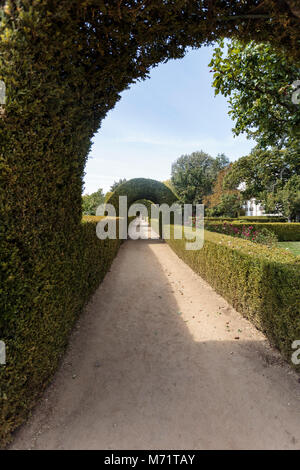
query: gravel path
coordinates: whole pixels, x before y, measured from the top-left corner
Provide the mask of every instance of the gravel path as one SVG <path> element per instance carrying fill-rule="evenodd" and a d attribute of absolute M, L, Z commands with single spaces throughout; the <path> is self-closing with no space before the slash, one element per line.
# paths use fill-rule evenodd
<path fill-rule="evenodd" d="M 300 447 L 300 384 L 297 376 L 268 345 L 263 335 L 229 306 L 225 300 L 221 297 L 174 254 L 167 244 L 157 240 L 130 240 L 123 244 L 109 272 L 83 313 L 72 335 L 68 350 L 51 386 L 47 390 L 28 423 L 16 433 L 11 449 L 247 449 L 294 449 Z"/>

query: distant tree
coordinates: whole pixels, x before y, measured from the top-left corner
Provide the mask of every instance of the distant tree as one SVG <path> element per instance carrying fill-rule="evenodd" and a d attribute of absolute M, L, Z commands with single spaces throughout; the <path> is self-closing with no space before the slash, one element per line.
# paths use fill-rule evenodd
<path fill-rule="evenodd" d="M 113 181 L 115 182 L 111 185 L 110 189 L 110 192 L 114 192 L 119 186 L 127 181 L 125 178 L 123 179 L 119 179 L 119 181 Z"/>
<path fill-rule="evenodd" d="M 217 176 L 218 172 L 229 164 L 228 158 L 223 153 L 214 158 L 202 151 L 198 151 L 188 155 L 183 155 L 172 165 L 171 178 L 171 182 L 175 189 L 181 201 L 182 202 L 192 204 L 202 203 L 204 197 L 212 192 L 213 184 Z"/>
<path fill-rule="evenodd" d="M 288 219 L 289 221 L 293 221 L 300 222 L 300 175 L 293 175 L 289 180 L 282 189 L 277 192 L 276 197 L 275 205 L 279 206 L 281 210 Z"/>
<path fill-rule="evenodd" d="M 256 198 L 256 200 L 262 204 L 267 212 L 281 212 L 288 217 L 292 217 L 297 207 L 297 190 L 299 181 L 300 169 L 300 164 L 299 153 L 294 147 L 282 150 L 274 148 L 267 150 L 256 148 L 247 156 L 241 158 L 232 164 L 230 172 L 224 177 L 224 184 L 226 188 L 235 189 L 240 188 L 244 199 Z M 288 198 L 294 201 L 295 205 L 291 202 L 290 207 L 287 202 Z"/>
<path fill-rule="evenodd" d="M 214 51 L 210 65 L 214 74 L 213 86 L 216 94 L 220 93 L 228 98 L 230 109 L 229 113 L 235 122 L 234 134 L 238 135 L 245 132 L 249 138 L 254 138 L 261 147 L 276 146 L 282 147 L 289 146 L 293 143 L 298 144 L 300 133 L 300 106 L 293 103 L 292 97 L 295 92 L 293 85 L 299 78 L 299 72 L 300 64 L 293 62 L 286 52 L 281 54 L 269 44 L 260 44 L 253 42 L 246 44 L 234 40 L 227 44 L 221 41 Z"/>
<path fill-rule="evenodd" d="M 227 217 L 234 218 L 239 216 L 243 210 L 243 200 L 241 194 L 237 192 L 233 193 L 226 192 L 221 195 L 219 204 L 213 207 L 210 214 L 212 216 L 223 216 Z"/>
<path fill-rule="evenodd" d="M 227 194 L 241 194 L 237 189 L 224 189 L 224 181 L 225 177 L 229 172 L 231 168 L 232 164 L 230 164 L 221 170 L 220 170 L 215 181 L 213 185 L 212 192 L 211 194 L 204 197 L 202 202 L 209 208 L 213 208 L 217 206 L 221 203 L 221 199 L 222 195 Z"/>
<path fill-rule="evenodd" d="M 104 195 L 103 191 L 100 187 L 97 191 L 91 194 L 87 194 L 82 196 L 82 210 L 84 215 L 96 215 L 96 210 L 98 206 L 104 202 Z"/>
<path fill-rule="evenodd" d="M 170 189 L 171 189 L 176 196 L 179 197 L 176 190 L 175 186 L 173 184 L 171 179 L 169 179 L 162 182 L 169 188 Z"/>
<path fill-rule="evenodd" d="M 110 197 L 113 193 L 114 192 L 108 191 L 105 195 L 105 202 L 107 202 Z"/>
<path fill-rule="evenodd" d="M 172 183 L 171 179 L 169 179 L 162 182 L 169 188 L 174 191 L 175 189 Z"/>

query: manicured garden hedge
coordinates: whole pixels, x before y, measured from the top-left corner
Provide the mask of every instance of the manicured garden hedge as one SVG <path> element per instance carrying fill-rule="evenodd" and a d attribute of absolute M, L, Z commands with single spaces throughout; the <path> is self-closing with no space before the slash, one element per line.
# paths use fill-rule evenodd
<path fill-rule="evenodd" d="M 223 217 L 205 217 L 205 221 L 214 221 L 218 222 L 227 221 L 234 221 L 238 220 L 237 218 Z"/>
<path fill-rule="evenodd" d="M 9 276 L 1 286 L 1 295 L 8 298 L 5 305 L 9 306 L 9 297 L 12 287 L 19 289 L 20 299 L 13 308 L 2 311 L 1 324 L 1 339 L 6 342 L 7 362 L 6 366 L 0 366 L 0 395 L 2 402 L 0 421 L 0 442 L 5 443 L 11 433 L 25 418 L 53 374 L 64 351 L 70 331 L 83 307 L 104 277 L 118 251 L 121 241 L 117 240 L 99 240 L 96 235 L 96 223 L 100 217 L 85 217 L 83 222 L 68 243 L 55 237 L 52 245 L 51 262 L 49 262 L 49 252 L 42 258 L 42 250 L 39 250 L 39 262 L 35 269 L 30 268 L 35 260 L 28 260 L 27 273 L 20 271 L 15 277 Z M 16 264 L 19 258 L 15 254 Z"/>
<path fill-rule="evenodd" d="M 179 257 L 185 261 L 194 271 L 200 275 L 219 293 L 225 298 L 244 316 L 253 322 L 255 326 L 264 332 L 269 339 L 281 352 L 290 361 L 293 351 L 291 347 L 293 340 L 300 340 L 300 258 L 280 249 L 274 248 L 270 249 L 262 245 L 254 244 L 245 240 L 205 231 L 205 239 L 203 248 L 195 251 L 185 250 L 185 240 L 176 240 L 172 238 L 166 241 Z"/>
<path fill-rule="evenodd" d="M 251 226 L 258 230 L 265 228 L 274 233 L 278 237 L 278 241 L 300 241 L 300 223 L 274 223 L 276 222 L 268 223 L 257 222 L 255 223 L 239 221 L 228 221 L 231 225 L 240 227 L 243 226 L 247 227 Z M 214 221 L 209 222 L 205 221 L 205 226 L 211 230 L 215 227 L 219 227 L 224 224 L 225 221 L 220 222 Z"/>
<path fill-rule="evenodd" d="M 171 205 L 179 200 L 170 188 L 163 183 L 155 180 L 144 178 L 134 178 L 120 185 L 109 197 L 106 202 L 112 204 L 116 209 L 116 215 L 119 215 L 119 196 L 127 196 L 128 208 L 137 201 L 144 199 L 148 200 L 156 204 L 166 204 Z"/>
<path fill-rule="evenodd" d="M 283 222 L 287 222 L 287 218 L 286 217 L 276 216 L 241 216 L 237 218 L 239 219 L 238 220 L 253 222 L 266 222 L 264 223 L 271 222 L 279 222 L 277 223 Z"/>
<path fill-rule="evenodd" d="M 255 222 L 273 223 L 276 222 L 285 222 L 288 220 L 284 217 L 260 216 L 241 216 L 237 218 L 223 217 L 205 217 L 206 222 L 207 221 L 232 221 Z"/>

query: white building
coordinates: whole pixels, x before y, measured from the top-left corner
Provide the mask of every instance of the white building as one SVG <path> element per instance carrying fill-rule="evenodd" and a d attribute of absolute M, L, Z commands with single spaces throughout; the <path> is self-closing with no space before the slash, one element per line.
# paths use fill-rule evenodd
<path fill-rule="evenodd" d="M 261 204 L 256 202 L 256 200 L 257 199 L 253 198 L 249 200 L 248 200 L 244 206 L 246 216 L 262 216 L 267 215 L 264 210 Z"/>
<path fill-rule="evenodd" d="M 253 199 L 248 200 L 243 207 L 244 207 L 246 216 L 280 216 L 283 215 L 278 213 L 274 214 L 266 214 L 264 209 L 262 205 L 258 202 L 257 203 L 255 198 L 251 198 Z M 246 186 L 245 183 L 241 183 L 239 187 L 238 188 L 239 190 L 244 191 Z"/>

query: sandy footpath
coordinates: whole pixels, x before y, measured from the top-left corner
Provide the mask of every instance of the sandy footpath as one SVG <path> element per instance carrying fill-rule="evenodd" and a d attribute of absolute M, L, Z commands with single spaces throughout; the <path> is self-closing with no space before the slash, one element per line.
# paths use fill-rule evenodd
<path fill-rule="evenodd" d="M 51 386 L 47 390 L 28 423 L 15 434 L 11 449 L 248 449 L 295 449 L 300 447 L 300 379 L 268 344 L 263 335 L 231 308 L 228 303 L 176 256 L 166 243 L 156 240 L 130 240 L 123 244 L 109 272 L 83 313 L 71 338 L 68 350 Z"/>

